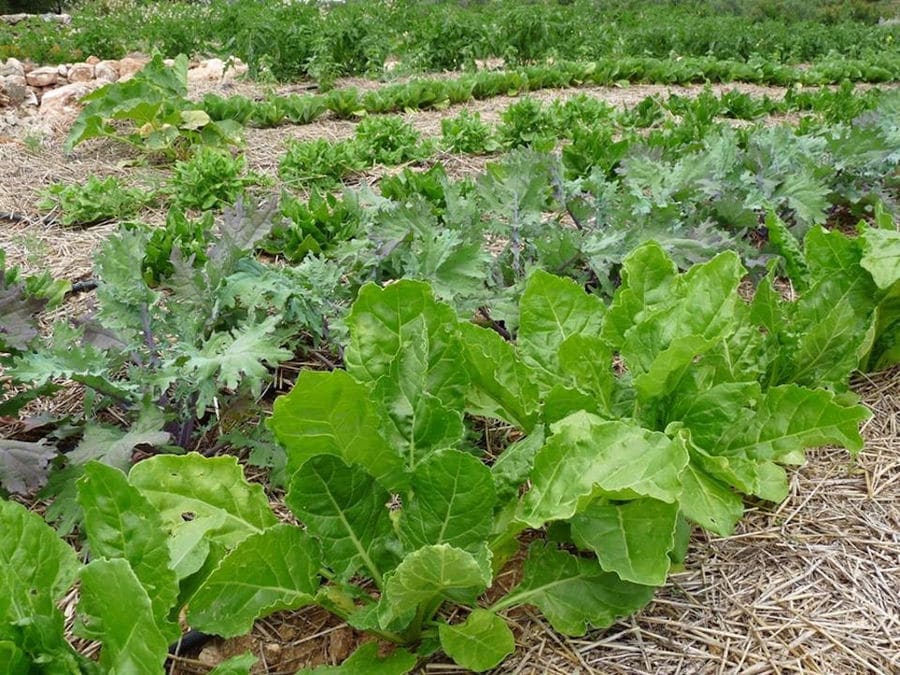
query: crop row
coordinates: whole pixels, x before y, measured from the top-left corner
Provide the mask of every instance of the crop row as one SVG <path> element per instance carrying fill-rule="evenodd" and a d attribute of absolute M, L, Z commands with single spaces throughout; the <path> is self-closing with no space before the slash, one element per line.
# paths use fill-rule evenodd
<path fill-rule="evenodd" d="M 88 2 L 75 13 L 70 28 L 38 22 L 0 29 L 0 58 L 15 56 L 42 62 L 73 62 L 92 54 L 102 58 L 118 58 L 132 50 L 159 50 L 170 57 L 178 53 L 235 55 L 248 63 L 254 75 L 269 73 L 281 81 L 309 76 L 326 81 L 345 75 L 384 73 L 387 61 L 398 62 L 403 71 L 437 71 L 473 65 L 476 60 L 499 58 L 513 64 L 563 57 L 589 60 L 643 56 L 667 58 L 672 55 L 743 61 L 761 56 L 783 62 L 810 62 L 834 53 L 853 58 L 869 58 L 886 52 L 895 55 L 899 38 L 896 26 L 878 26 L 879 13 L 891 9 L 883 3 L 808 3 L 766 15 L 778 3 L 672 2 L 575 2 L 494 0 L 484 3 L 355 1 L 337 4 L 213 1 L 206 3 L 175 2 L 123 3 Z"/>

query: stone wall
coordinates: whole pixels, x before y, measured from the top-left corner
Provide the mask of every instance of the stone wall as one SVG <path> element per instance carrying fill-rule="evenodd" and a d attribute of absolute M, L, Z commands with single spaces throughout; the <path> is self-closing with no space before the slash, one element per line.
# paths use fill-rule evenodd
<path fill-rule="evenodd" d="M 105 84 L 131 78 L 149 62 L 149 58 L 143 55 L 136 54 L 119 60 L 102 60 L 91 56 L 83 62 L 48 66 L 38 66 L 12 58 L 0 63 L 0 108 L 30 107 L 45 110 L 71 105 L 87 94 Z M 234 63 L 226 75 L 224 62 L 219 58 L 191 62 L 188 73 L 189 82 L 201 80 L 219 80 L 232 77 L 247 70 L 241 62 Z"/>

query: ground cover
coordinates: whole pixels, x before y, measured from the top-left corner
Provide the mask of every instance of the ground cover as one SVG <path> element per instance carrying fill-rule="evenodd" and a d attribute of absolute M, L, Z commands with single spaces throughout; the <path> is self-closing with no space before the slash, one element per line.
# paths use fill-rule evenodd
<path fill-rule="evenodd" d="M 191 624 L 225 636 L 253 632 L 174 661 L 175 672 L 194 672 L 250 647 L 267 672 L 292 672 L 306 664 L 377 657 L 364 629 L 427 655 L 439 644 L 458 663 L 483 671 L 520 646 L 498 669 L 654 672 L 717 668 L 889 670 L 897 652 L 890 638 L 892 579 L 896 414 L 891 406 L 896 370 L 852 382 L 876 416 L 856 435 L 865 413 L 847 387 L 851 372 L 889 368 L 896 360 L 896 94 L 844 89 L 748 96 L 697 87 L 609 108 L 601 100 L 615 90 L 593 89 L 470 104 L 484 119 L 452 109 L 248 130 L 248 160 L 188 134 L 186 144 L 121 150 L 107 138 L 75 146 L 73 157 L 122 180 L 78 189 L 86 172 L 60 158 L 61 136 L 0 146 L 21 175 L 43 171 L 32 192 L 6 192 L 16 229 L 8 230 L 10 261 L 33 275 L 50 257 L 70 282 L 85 274 L 98 312 L 82 326 L 57 325 L 46 344 L 26 315 L 59 301 L 67 285 L 6 274 L 6 298 L 20 314 L 6 333 L 5 370 L 39 397 L 12 426 L 5 487 L 17 493 L 44 480 L 39 467 L 10 465 L 10 456 L 68 463 L 51 471 L 49 517 L 64 531 L 82 521 L 92 561 L 80 572 L 64 550 L 53 590 L 80 616 L 78 649 L 110 669 L 140 650 L 152 670 L 177 631 L 171 620 L 189 596 Z M 351 190 L 300 192 L 278 159 L 271 141 L 296 136 L 354 142 Z M 615 485 L 603 470 L 584 485 L 546 468 L 572 469 L 583 458 L 582 439 L 626 440 L 665 457 L 654 476 Z M 150 603 L 142 615 L 144 638 L 130 643 L 100 626 L 115 619 L 104 606 L 102 579 L 114 578 Z M 19 621 L 2 646 L 13 659 L 36 653 L 75 664 L 42 594 L 48 629 L 38 633 Z M 114 194 L 120 208 L 136 183 L 151 206 L 135 205 L 146 225 L 110 223 L 75 229 L 63 224 L 67 211 L 87 225 L 96 200 Z M 611 511 L 655 523 L 647 556 L 632 557 L 602 524 Z M 243 498 L 225 505 L 213 495 L 160 486 L 178 473 L 221 474 Z M 788 479 L 777 464 L 796 464 L 802 448 L 830 442 L 859 450 L 859 472 L 846 475 L 847 456 L 831 452 Z M 381 495 L 357 515 L 353 493 L 333 495 L 352 524 L 344 533 L 316 495 L 341 485 Z M 191 563 L 170 567 L 141 565 L 139 550 L 161 556 L 176 540 L 192 545 Z M 227 462 L 177 452 L 240 455 L 269 493 L 244 485 Z M 665 583 L 654 604 L 609 631 L 581 640 L 585 627 L 607 625 L 648 600 L 650 587 Z M 55 550 L 54 534 L 7 507 L 3 516 Z M 111 516 L 125 504 L 155 524 L 141 537 Z M 740 556 L 770 557 L 777 546 L 782 575 L 762 565 L 736 572 Z M 50 219 L 42 221 L 39 191 L 63 175 L 46 172 L 54 164 L 73 176 L 47 194 Z M 344 407 L 333 441 L 321 443 L 315 430 L 334 424 L 328 397 Z M 457 580 L 415 581 L 452 557 Z M 699 527 L 681 573 L 684 516 Z M 468 500 L 498 505 L 493 517 L 472 521 Z M 314 599 L 340 619 L 315 610 L 264 615 Z M 260 595 L 242 597 L 244 566 L 253 565 Z M 698 396 L 716 402 L 717 422 L 685 403 Z M 369 431 L 366 448 L 344 433 L 351 417 Z M 278 206 L 253 199 L 280 187 L 295 191 Z M 281 450 L 258 421 L 277 400 L 270 428 L 289 451 Z M 577 588 L 597 601 L 572 608 L 564 590 Z M 66 320 L 88 296 L 78 293 L 54 313 Z M 399 648 L 388 662 L 400 673 L 415 661 Z M 607 249 L 618 217 L 630 240 Z M 64 456 L 33 442 L 51 430 Z M 749 517 L 730 533 L 742 510 L 740 494 L 751 495 Z M 707 236 L 718 215 L 732 240 Z M 461 506 L 445 503 L 456 472 Z M 503 649 L 488 649 L 475 638 L 486 630 Z M 75 571 L 81 576 L 80 599 L 66 590 Z M 861 576 L 843 584 L 848 555 Z M 94 271 L 84 241 L 101 244 Z M 547 591 L 539 580 L 553 574 L 562 591 Z M 577 280 L 577 285 L 533 270 L 538 266 Z M 51 398 L 48 390 L 65 379 L 76 382 Z M 804 517 L 819 505 L 835 519 Z M 260 556 L 283 545 L 296 555 Z M 557 329 L 548 318 L 571 305 Z M 824 600 L 810 590 L 828 585 L 833 595 Z M 472 599 L 494 581 L 475 612 Z M 225 513 L 231 526 L 210 524 Z"/>

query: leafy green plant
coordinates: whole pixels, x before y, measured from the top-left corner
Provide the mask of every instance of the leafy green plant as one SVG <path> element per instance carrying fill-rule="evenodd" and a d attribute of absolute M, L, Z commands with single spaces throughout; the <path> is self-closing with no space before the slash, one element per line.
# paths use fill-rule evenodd
<path fill-rule="evenodd" d="M 483 122 L 478 111 L 473 114 L 463 109 L 456 117 L 441 119 L 442 141 L 445 148 L 452 152 L 470 154 L 484 154 L 500 150 L 500 144 L 495 138 L 492 128 Z"/>
<path fill-rule="evenodd" d="M 332 248 L 337 244 L 351 239 L 359 233 L 361 221 L 361 208 L 359 202 L 348 192 L 341 199 L 329 193 L 321 194 L 314 190 L 307 202 L 291 197 L 283 197 L 281 201 L 281 214 L 287 219 L 275 225 L 268 237 L 261 242 L 260 248 L 269 253 L 283 255 L 288 261 L 297 262 L 311 254 L 315 255 Z"/>
<path fill-rule="evenodd" d="M 79 144 L 92 138 L 107 137 L 126 142 L 149 152 L 171 157 L 183 156 L 194 144 L 215 145 L 229 145 L 239 143 L 241 127 L 234 119 L 212 120 L 209 114 L 187 99 L 187 57 L 179 54 L 170 68 L 165 65 L 161 56 L 157 55 L 140 71 L 128 81 L 110 83 L 84 97 L 85 106 L 73 125 L 63 147 L 68 152 Z"/>
<path fill-rule="evenodd" d="M 365 109 L 357 89 L 352 88 L 336 89 L 332 90 L 326 95 L 325 102 L 326 107 L 341 119 L 348 119 L 361 116 L 365 111 Z"/>
<path fill-rule="evenodd" d="M 11 502 L 0 502 L 0 558 L 11 573 L 0 577 L 0 593 L 16 599 L 0 612 L 0 646 L 17 664 L 39 659 L 72 672 L 95 672 L 65 641 L 57 600 L 79 579 L 78 634 L 101 641 L 100 669 L 140 662 L 149 674 L 159 669 L 184 609 L 191 628 L 227 637 L 245 634 L 258 617 L 315 603 L 396 648 L 389 655 L 366 644 L 345 665 L 360 671 L 389 664 L 392 672 L 408 672 L 439 648 L 461 666 L 478 672 L 498 666 L 515 647 L 504 613 L 520 605 L 536 606 L 559 633 L 578 636 L 640 609 L 685 556 L 692 526 L 726 537 L 743 514 L 743 495 L 778 503 L 789 493 L 786 467 L 804 462 L 804 449 L 824 444 L 860 449 L 859 423 L 870 415 L 845 388 L 879 321 L 895 322 L 900 253 L 896 228 L 863 229 L 857 238 L 813 228 L 802 252 L 802 287 L 795 301 L 784 300 L 766 279 L 749 301 L 738 291 L 746 271 L 731 251 L 682 273 L 655 242 L 638 247 L 623 263 L 621 284 L 609 304 L 567 280 L 536 270 L 521 297 L 515 341 L 462 320 L 421 281 L 363 286 L 347 320 L 346 371 L 302 372 L 292 392 L 278 399 L 269 425 L 287 453 L 287 504 L 303 527 L 278 522 L 260 486 L 247 483 L 233 458 L 160 455 L 123 472 L 97 462 L 85 463 L 74 491 L 92 554 L 85 566 L 36 515 Z M 487 454 L 468 425 L 473 416 L 501 420 L 516 429 L 520 440 Z M 487 593 L 507 566 L 521 564 L 521 581 L 504 594 Z M 142 626 L 126 639 L 117 626 Z"/>
<path fill-rule="evenodd" d="M 503 146 L 508 149 L 526 146 L 547 149 L 552 146 L 555 135 L 552 118 L 540 101 L 532 98 L 525 98 L 509 106 L 501 115 L 501 123 L 498 129 L 498 136 Z"/>
<path fill-rule="evenodd" d="M 138 188 L 124 188 L 116 177 L 110 176 L 104 179 L 91 175 L 84 184 L 69 185 L 61 183 L 55 183 L 42 191 L 42 198 L 39 204 L 41 209 L 59 213 L 57 219 L 65 226 L 89 226 L 103 221 L 127 218 L 136 214 L 141 208 L 154 200 L 157 195 Z"/>
<path fill-rule="evenodd" d="M 355 132 L 355 142 L 359 158 L 369 164 L 379 164 L 394 165 L 421 158 L 429 154 L 429 149 L 421 141 L 421 137 L 411 124 L 399 116 L 370 116 L 360 121 Z"/>
<path fill-rule="evenodd" d="M 238 124 L 242 125 L 249 121 L 254 112 L 256 105 L 252 100 L 244 96 L 238 95 L 223 97 L 213 93 L 206 93 L 202 100 L 203 109 L 210 117 L 214 121 L 232 120 Z"/>
<path fill-rule="evenodd" d="M 207 147 L 201 147 L 190 159 L 176 162 L 170 180 L 164 190 L 170 198 L 173 206 L 180 209 L 195 209 L 203 211 L 214 209 L 233 204 L 241 197 L 249 186 L 260 185 L 264 182 L 263 177 L 253 173 L 246 173 L 246 161 L 243 155 L 234 156 L 226 150 Z"/>
<path fill-rule="evenodd" d="M 287 150 L 279 163 L 279 176 L 287 183 L 298 186 L 314 186 L 322 188 L 332 187 L 348 175 L 363 168 L 364 164 L 358 156 L 356 145 L 351 141 L 332 142 L 323 138 L 310 141 L 295 141 L 287 143 Z"/>
<path fill-rule="evenodd" d="M 167 214 L 165 225 L 161 227 L 148 226 L 141 223 L 125 224 L 130 229 L 144 229 L 149 235 L 146 245 L 143 263 L 144 277 L 148 285 L 155 286 L 173 274 L 172 251 L 178 248 L 183 258 L 192 260 L 195 266 L 202 266 L 207 260 L 206 251 L 214 229 L 213 212 L 208 210 L 198 219 L 191 219 L 178 209 L 171 206 Z"/>

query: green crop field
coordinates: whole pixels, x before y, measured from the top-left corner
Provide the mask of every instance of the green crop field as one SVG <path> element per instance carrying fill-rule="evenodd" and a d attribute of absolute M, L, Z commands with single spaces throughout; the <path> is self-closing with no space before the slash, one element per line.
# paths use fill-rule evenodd
<path fill-rule="evenodd" d="M 900 509 L 900 13 L 896 2 L 853 0 L 349 0 L 345 2 L 85 0 L 73 3 L 0 3 L 0 13 L 51 12 L 0 21 L 0 672 L 10 675 L 208 673 L 890 673 L 900 667 L 896 635 Z"/>

